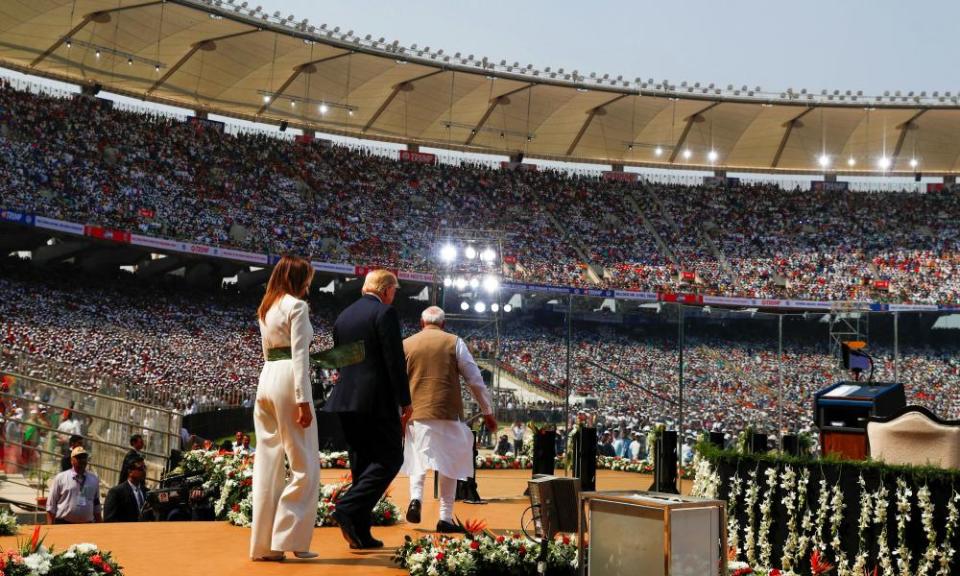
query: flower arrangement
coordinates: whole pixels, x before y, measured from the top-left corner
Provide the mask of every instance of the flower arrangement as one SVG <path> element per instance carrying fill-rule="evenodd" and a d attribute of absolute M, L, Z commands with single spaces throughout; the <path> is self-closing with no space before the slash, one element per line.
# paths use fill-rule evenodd
<path fill-rule="evenodd" d="M 538 574 L 538 562 L 541 550 L 540 543 L 529 540 L 516 533 L 497 535 L 483 528 L 483 523 L 468 521 L 463 524 L 469 533 L 459 539 L 438 535 L 414 539 L 406 535 L 404 544 L 395 552 L 394 561 L 409 572 L 411 576 L 463 576 L 481 574 L 485 576 L 533 576 Z M 577 568 L 577 548 L 568 535 L 561 535 L 547 543 L 546 575 L 573 576 Z"/>
<path fill-rule="evenodd" d="M 476 459 L 476 469 L 532 469 L 533 462 L 531 457 L 522 454 L 518 456 L 511 452 L 509 452 L 504 455 L 492 454 L 482 455 L 478 455 Z"/>
<path fill-rule="evenodd" d="M 322 486 L 318 505 L 316 526 L 320 527 L 337 525 L 331 514 L 336 508 L 336 503 L 348 491 L 352 485 L 348 475 L 339 482 Z M 378 502 L 374 508 L 371 519 L 374 526 L 387 526 L 395 524 L 401 519 L 400 509 L 390 500 L 389 490 Z"/>
<path fill-rule="evenodd" d="M 6 508 L 0 511 L 0 536 L 8 536 L 17 534 L 19 529 L 16 515 Z"/>
<path fill-rule="evenodd" d="M 321 468 L 330 469 L 350 469 L 349 453 L 345 451 L 336 451 L 332 452 L 319 452 L 320 466 Z"/>
<path fill-rule="evenodd" d="M 109 552 L 99 550 L 95 544 L 75 544 L 62 553 L 55 553 L 44 545 L 40 532 L 41 526 L 37 525 L 30 540 L 19 543 L 17 550 L 0 551 L 0 573 L 6 576 L 122 576 L 122 568 L 111 556 Z"/>

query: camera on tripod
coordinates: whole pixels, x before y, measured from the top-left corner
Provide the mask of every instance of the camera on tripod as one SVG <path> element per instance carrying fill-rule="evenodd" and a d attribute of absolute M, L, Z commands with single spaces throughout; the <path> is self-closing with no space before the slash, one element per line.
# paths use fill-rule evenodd
<path fill-rule="evenodd" d="M 204 477 L 200 475 L 190 476 L 179 474 L 165 477 L 161 482 L 159 488 L 147 492 L 146 504 L 141 512 L 141 519 L 151 521 L 170 521 L 213 520 L 213 498 L 215 494 L 215 489 L 204 489 Z"/>

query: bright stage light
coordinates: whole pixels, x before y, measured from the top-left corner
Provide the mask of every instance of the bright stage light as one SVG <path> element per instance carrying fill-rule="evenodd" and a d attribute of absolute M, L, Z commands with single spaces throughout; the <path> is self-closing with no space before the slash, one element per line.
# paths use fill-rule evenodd
<path fill-rule="evenodd" d="M 657 146 L 654 152 L 656 157 L 658 157 L 662 156 L 663 152 L 663 148 L 659 146 Z"/>
<path fill-rule="evenodd" d="M 325 115 L 329 110 L 329 107 L 325 104 L 321 104 L 319 107 L 319 111 L 321 115 Z"/>
<path fill-rule="evenodd" d="M 269 103 L 270 101 L 270 96 L 268 95 L 264 95 L 263 98 L 263 102 L 265 103 Z"/>
<path fill-rule="evenodd" d="M 830 159 L 827 155 L 823 154 L 818 158 L 818 162 L 820 166 L 824 168 L 828 167 L 830 163 Z"/>
<path fill-rule="evenodd" d="M 491 304 L 491 311 L 495 313 L 499 311 L 500 307 L 499 304 L 495 303 Z"/>
<path fill-rule="evenodd" d="M 477 253 L 476 249 L 472 246 L 468 246 L 465 250 L 465 257 L 470 260 L 472 260 L 477 257 Z"/>
<path fill-rule="evenodd" d="M 491 263 L 495 260 L 496 256 L 496 252 L 490 248 L 485 248 L 480 254 L 480 259 L 484 262 Z"/>
<path fill-rule="evenodd" d="M 492 293 L 496 292 L 499 288 L 499 283 L 498 279 L 492 276 L 486 276 L 483 281 L 483 287 L 488 293 Z"/>
<path fill-rule="evenodd" d="M 461 301 L 460 307 L 462 311 L 466 311 L 469 310 L 470 306 L 468 302 L 464 301 L 462 303 Z"/>
<path fill-rule="evenodd" d="M 441 248 L 440 253 L 441 260 L 447 263 L 451 263 L 455 260 L 457 255 L 457 251 L 455 247 L 450 244 L 446 244 Z"/>
<path fill-rule="evenodd" d="M 712 163 L 716 161 L 718 157 L 718 153 L 714 150 L 711 150 L 708 154 L 708 160 Z"/>
<path fill-rule="evenodd" d="M 878 161 L 878 166 L 883 170 L 887 170 L 890 166 L 890 159 L 885 156 L 882 156 Z"/>
<path fill-rule="evenodd" d="M 918 161 L 915 157 L 910 160 L 910 164 L 911 168 L 916 168 L 918 165 Z"/>
<path fill-rule="evenodd" d="M 480 285 L 480 281 L 476 277 L 469 279 L 469 284 L 470 288 L 475 289 L 479 287 Z"/>
<path fill-rule="evenodd" d="M 455 285 L 458 290 L 463 290 L 467 287 L 467 281 L 464 277 L 460 277 L 455 280 Z"/>
<path fill-rule="evenodd" d="M 856 162 L 856 160 L 852 157 L 850 157 L 847 162 L 848 166 L 852 167 L 855 166 Z"/>
<path fill-rule="evenodd" d="M 449 277 L 445 277 L 443 281 L 443 285 L 448 288 L 452 286 L 453 282 L 453 280 Z"/>
<path fill-rule="evenodd" d="M 691 158 L 692 154 L 692 153 L 690 149 L 685 149 L 683 153 L 683 155 L 684 159 L 688 160 Z"/>
<path fill-rule="evenodd" d="M 508 304 L 505 304 L 503 307 L 503 311 L 508 313 L 511 312 L 512 308 L 512 305 Z"/>
<path fill-rule="evenodd" d="M 486 311 L 486 307 L 485 303 L 481 302 L 477 302 L 474 307 L 475 311 L 478 313 L 483 313 Z"/>

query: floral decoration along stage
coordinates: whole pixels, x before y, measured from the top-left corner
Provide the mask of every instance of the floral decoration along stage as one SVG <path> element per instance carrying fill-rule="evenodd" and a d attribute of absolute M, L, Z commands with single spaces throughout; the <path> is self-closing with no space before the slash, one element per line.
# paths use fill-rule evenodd
<path fill-rule="evenodd" d="M 533 461 L 530 456 L 523 454 L 516 456 L 512 451 L 504 455 L 490 454 L 476 456 L 476 469 L 532 469 Z M 654 471 L 654 463 L 649 460 L 632 460 L 627 458 L 602 456 L 597 455 L 597 469 L 646 474 L 651 475 Z M 695 469 L 691 466 L 681 466 L 679 471 L 681 479 L 693 479 L 695 475 Z M 564 469 L 565 462 L 562 455 L 555 459 L 555 469 Z"/>
<path fill-rule="evenodd" d="M 498 535 L 487 530 L 484 522 L 467 520 L 463 525 L 467 533 L 463 537 L 457 538 L 436 534 L 415 539 L 406 535 L 404 544 L 395 552 L 394 561 L 409 572 L 411 576 L 532 576 L 542 573 L 538 571 L 541 545 L 516 533 Z M 561 535 L 548 543 L 545 573 L 552 576 L 574 576 L 577 570 L 577 548 L 568 535 Z"/>
<path fill-rule="evenodd" d="M 122 568 L 111 556 L 109 552 L 99 550 L 97 546 L 89 543 L 72 545 L 65 552 L 55 553 L 53 549 L 46 547 L 40 534 L 41 526 L 36 525 L 31 539 L 18 543 L 18 549 L 0 551 L 0 574 L 7 576 L 123 576 Z"/>
<path fill-rule="evenodd" d="M 204 476 L 203 488 L 219 494 L 214 506 L 216 517 L 237 526 L 248 527 L 252 524 L 252 510 L 253 456 L 237 455 L 212 451 L 195 450 L 186 453 L 174 473 Z M 334 526 L 335 522 L 331 515 L 338 500 L 349 490 L 351 483 L 348 472 L 339 482 L 320 486 L 316 526 Z M 377 503 L 372 515 L 373 525 L 380 526 L 392 525 L 400 520 L 400 510 L 390 499 L 389 492 Z M 347 467 L 349 463 L 345 452 L 320 454 L 322 467 L 331 468 Z"/>

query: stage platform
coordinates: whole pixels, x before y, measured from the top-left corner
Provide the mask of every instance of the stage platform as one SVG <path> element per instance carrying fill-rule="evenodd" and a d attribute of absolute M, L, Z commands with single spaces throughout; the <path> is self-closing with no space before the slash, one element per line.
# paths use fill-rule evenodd
<path fill-rule="evenodd" d="M 402 522 L 390 527 L 374 528 L 374 534 L 385 542 L 385 549 L 372 551 L 351 551 L 336 527 L 315 529 L 312 548 L 321 555 L 313 560 L 289 559 L 282 563 L 252 562 L 248 559 L 249 529 L 231 526 L 225 522 L 111 524 L 76 526 L 45 526 L 46 543 L 61 551 L 74 543 L 91 542 L 111 552 L 129 576 L 183 576 L 229 574 L 315 576 L 319 574 L 384 576 L 406 574 L 391 561 L 394 548 L 401 544 L 405 535 L 429 535 L 437 520 L 438 504 L 432 497 L 432 477 L 428 476 L 421 525 Z M 482 505 L 456 504 L 455 513 L 463 520 L 470 518 L 484 519 L 494 531 L 519 530 L 520 515 L 529 503 L 521 495 L 530 476 L 530 470 L 479 470 L 478 475 L 479 493 L 490 503 Z M 647 489 L 652 481 L 650 476 L 631 473 L 600 470 L 597 477 L 598 490 Z M 391 488 L 392 499 L 404 512 L 408 503 L 408 479 L 400 475 Z M 327 483 L 339 481 L 344 470 L 322 470 L 322 480 Z M 16 537 L 2 537 L 0 547 L 8 549 L 16 546 Z M 29 537 L 32 526 L 22 526 L 20 538 Z M 683 491 L 689 491 L 690 483 L 684 482 Z"/>

